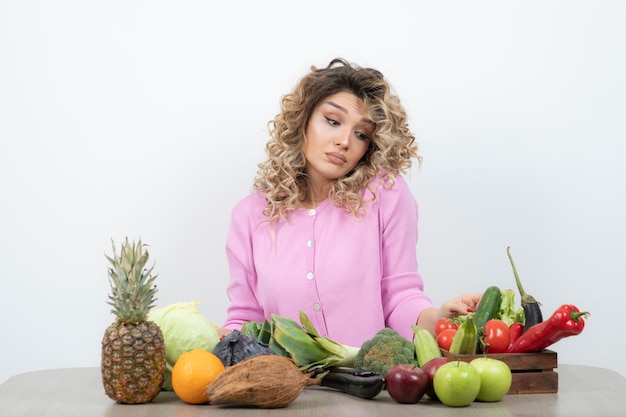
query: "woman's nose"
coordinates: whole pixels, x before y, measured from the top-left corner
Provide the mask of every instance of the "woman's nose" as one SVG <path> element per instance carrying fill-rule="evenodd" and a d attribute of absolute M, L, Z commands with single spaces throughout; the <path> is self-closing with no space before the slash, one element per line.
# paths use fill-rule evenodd
<path fill-rule="evenodd" d="M 338 132 L 338 134 L 335 139 L 335 144 L 340 147 L 343 148 L 347 148 L 349 145 L 351 132 L 346 129 L 340 132 Z"/>

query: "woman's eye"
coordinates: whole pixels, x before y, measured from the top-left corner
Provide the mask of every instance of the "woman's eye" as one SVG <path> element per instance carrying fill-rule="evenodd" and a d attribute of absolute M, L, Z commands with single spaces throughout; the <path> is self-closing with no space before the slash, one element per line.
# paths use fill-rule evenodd
<path fill-rule="evenodd" d="M 356 136 L 360 139 L 366 141 L 371 139 L 369 135 L 359 132 L 355 132 Z"/>
<path fill-rule="evenodd" d="M 339 122 L 331 118 L 327 117 L 325 117 L 325 118 L 330 125 L 335 126 L 339 125 Z"/>

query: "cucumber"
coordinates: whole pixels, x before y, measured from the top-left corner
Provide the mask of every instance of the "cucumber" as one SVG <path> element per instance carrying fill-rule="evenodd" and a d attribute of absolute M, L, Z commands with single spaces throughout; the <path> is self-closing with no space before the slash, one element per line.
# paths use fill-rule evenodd
<path fill-rule="evenodd" d="M 499 287 L 495 286 L 489 286 L 484 292 L 477 307 L 474 317 L 474 321 L 477 331 L 478 338 L 476 351 L 479 353 L 482 352 L 481 341 L 484 334 L 484 327 L 486 322 L 496 317 L 500 307 L 502 297 L 502 293 Z"/>
<path fill-rule="evenodd" d="M 502 296 L 501 290 L 496 286 L 491 286 L 485 290 L 476 309 L 474 317 L 475 324 L 478 330 L 483 329 L 485 324 L 487 321 L 496 317 L 500 307 Z"/>

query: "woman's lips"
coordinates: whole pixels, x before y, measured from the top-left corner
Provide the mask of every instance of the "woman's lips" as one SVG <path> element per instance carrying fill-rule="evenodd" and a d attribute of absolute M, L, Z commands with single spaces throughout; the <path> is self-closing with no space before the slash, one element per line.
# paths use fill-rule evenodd
<path fill-rule="evenodd" d="M 340 153 L 334 152 L 327 152 L 326 155 L 327 159 L 332 163 L 339 165 L 341 165 L 347 162 L 347 161 L 344 155 Z"/>

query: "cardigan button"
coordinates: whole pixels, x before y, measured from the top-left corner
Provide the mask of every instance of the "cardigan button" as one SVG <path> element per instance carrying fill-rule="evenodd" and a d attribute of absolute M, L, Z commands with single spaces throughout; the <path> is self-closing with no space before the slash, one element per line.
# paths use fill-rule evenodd
<path fill-rule="evenodd" d="M 318 311 L 321 310 L 321 305 L 319 303 L 315 303 L 313 306 L 314 310 Z"/>
<path fill-rule="evenodd" d="M 314 273 L 312 272 L 308 272 L 306 276 L 307 279 L 309 280 L 313 280 L 314 276 Z"/>
<path fill-rule="evenodd" d="M 314 240 L 310 239 L 312 240 L 308 240 L 307 242 L 307 246 L 309 247 L 313 247 L 314 245 Z"/>
<path fill-rule="evenodd" d="M 310 216 L 314 216 L 316 214 L 316 210 L 314 209 L 310 209 L 309 208 L 308 213 Z"/>

